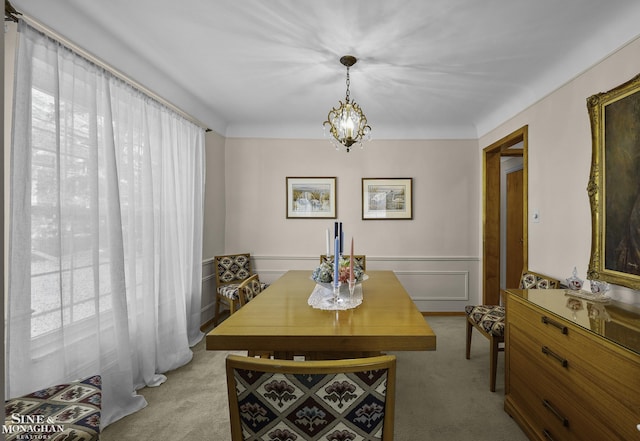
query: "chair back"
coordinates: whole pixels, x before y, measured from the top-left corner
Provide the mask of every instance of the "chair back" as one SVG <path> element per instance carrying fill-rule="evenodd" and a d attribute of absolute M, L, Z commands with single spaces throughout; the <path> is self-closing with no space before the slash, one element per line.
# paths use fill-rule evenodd
<path fill-rule="evenodd" d="M 251 300 L 260 293 L 261 293 L 265 285 L 260 282 L 258 274 L 255 274 L 250 277 L 241 283 L 238 288 L 238 296 L 241 307 Z"/>
<path fill-rule="evenodd" d="M 251 272 L 250 253 L 242 253 L 244 254 L 239 254 L 216 256 L 214 257 L 216 272 L 216 279 L 217 287 L 233 283 L 237 284 L 245 280 L 251 276 Z"/>
<path fill-rule="evenodd" d="M 227 355 L 226 368 L 232 441 L 254 439 L 285 440 L 348 440 L 359 439 L 393 441 L 395 394 L 396 356 L 382 356 L 341 360 L 306 361 L 276 360 Z"/>
<path fill-rule="evenodd" d="M 555 289 L 560 288 L 560 281 L 556 279 L 535 272 L 524 270 L 521 277 L 519 289 Z"/>
<path fill-rule="evenodd" d="M 364 255 L 354 255 L 354 260 L 356 264 L 361 267 L 363 271 L 366 271 L 366 256 Z M 320 264 L 327 262 L 332 264 L 334 259 L 333 255 L 326 256 L 328 255 L 320 255 Z M 343 256 L 344 258 L 348 258 L 350 256 Z"/>

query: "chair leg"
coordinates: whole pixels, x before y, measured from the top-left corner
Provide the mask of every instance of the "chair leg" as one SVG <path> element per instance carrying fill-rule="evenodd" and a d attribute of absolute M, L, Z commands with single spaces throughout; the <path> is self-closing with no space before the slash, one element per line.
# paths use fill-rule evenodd
<path fill-rule="evenodd" d="M 216 294 L 215 308 L 214 319 L 214 327 L 218 326 L 220 311 L 220 299 L 218 294 Z"/>
<path fill-rule="evenodd" d="M 472 336 L 473 325 L 467 320 L 466 335 L 466 359 L 470 359 L 470 352 Z"/>
<path fill-rule="evenodd" d="M 491 347 L 490 350 L 490 390 L 495 393 L 496 387 L 497 363 L 500 339 L 493 337 L 491 337 L 490 342 Z"/>

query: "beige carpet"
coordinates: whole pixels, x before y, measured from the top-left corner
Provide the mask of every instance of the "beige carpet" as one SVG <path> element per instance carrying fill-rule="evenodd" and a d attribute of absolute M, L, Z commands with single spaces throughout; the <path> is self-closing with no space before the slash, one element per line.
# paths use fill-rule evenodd
<path fill-rule="evenodd" d="M 503 410 L 504 388 L 504 359 L 500 354 L 497 388 L 495 393 L 489 392 L 489 351 L 488 340 L 474 332 L 471 361 L 464 357 L 465 317 L 426 317 L 437 336 L 437 350 L 428 352 L 395 352 L 398 360 L 395 430 L 395 440 L 400 441 L 527 441 L 526 437 L 516 424 Z M 205 351 L 203 341 L 194 347 L 194 359 L 190 364 L 169 373 L 167 382 L 156 388 L 146 388 L 140 391 L 150 404 L 144 409 L 112 424 L 102 431 L 101 441 L 183 441 L 230 441 L 224 367 L 225 352 Z"/>

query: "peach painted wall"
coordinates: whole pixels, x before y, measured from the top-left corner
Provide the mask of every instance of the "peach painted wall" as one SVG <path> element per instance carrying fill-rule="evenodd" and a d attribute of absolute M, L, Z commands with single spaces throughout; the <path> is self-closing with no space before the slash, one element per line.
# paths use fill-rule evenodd
<path fill-rule="evenodd" d="M 207 132 L 205 137 L 206 173 L 203 227 L 203 265 L 202 270 L 203 274 L 202 293 L 202 323 L 206 323 L 214 317 L 215 297 L 215 268 L 212 257 L 216 255 L 224 254 L 225 218 L 225 196 L 224 192 L 225 184 L 225 138 L 214 132 Z"/>
<path fill-rule="evenodd" d="M 312 269 L 326 248 L 326 228 L 333 228 L 333 219 L 286 219 L 286 177 L 302 177 L 335 176 L 337 180 L 337 216 L 342 221 L 346 241 L 354 237 L 356 253 L 367 255 L 367 268 L 394 269 L 409 292 L 423 310 L 461 310 L 470 298 L 477 299 L 478 282 L 480 203 L 477 192 L 481 169 L 477 140 L 372 141 L 349 153 L 336 151 L 327 140 L 303 140 L 227 138 L 225 150 L 226 198 L 225 249 L 229 253 L 247 251 L 253 255 L 256 268 L 264 279 L 273 280 L 290 268 Z M 361 220 L 361 181 L 363 177 L 377 178 L 398 177 L 413 177 L 413 220 Z"/>
<path fill-rule="evenodd" d="M 205 137 L 206 171 L 204 216 L 203 222 L 205 234 L 203 236 L 203 260 L 211 259 L 214 255 L 224 254 L 225 218 L 225 138 L 214 132 L 207 132 Z"/>
<path fill-rule="evenodd" d="M 540 223 L 532 223 L 529 216 L 529 268 L 562 279 L 571 276 L 573 268 L 577 267 L 579 277 L 586 279 L 591 249 L 591 220 L 589 199 L 586 191 L 590 170 L 592 148 L 590 123 L 586 102 L 589 96 L 609 90 L 629 80 L 640 72 L 640 40 L 635 40 L 590 69 L 516 116 L 480 138 L 479 147 L 483 148 L 524 125 L 528 125 L 529 141 L 529 214 L 537 207 L 540 214 Z M 613 296 L 631 302 L 640 304 L 640 295 L 635 291 L 620 287 L 614 287 Z"/>

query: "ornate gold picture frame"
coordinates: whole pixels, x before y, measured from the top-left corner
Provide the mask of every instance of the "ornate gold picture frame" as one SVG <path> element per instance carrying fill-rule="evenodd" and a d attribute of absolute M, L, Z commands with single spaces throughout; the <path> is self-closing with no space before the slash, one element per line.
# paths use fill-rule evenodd
<path fill-rule="evenodd" d="M 590 178 L 587 189 L 590 200 L 592 221 L 592 240 L 591 255 L 588 273 L 589 279 L 600 280 L 635 289 L 640 289 L 640 74 L 629 81 L 607 92 L 600 93 L 587 98 L 587 105 L 591 122 L 592 138 L 592 158 Z"/>

